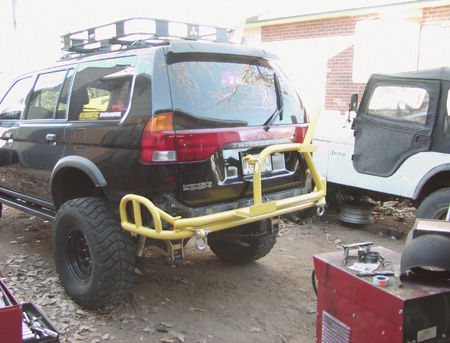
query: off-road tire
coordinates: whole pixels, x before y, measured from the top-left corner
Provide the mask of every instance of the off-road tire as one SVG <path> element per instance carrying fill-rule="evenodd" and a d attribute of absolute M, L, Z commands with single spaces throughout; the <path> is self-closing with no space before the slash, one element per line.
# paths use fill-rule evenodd
<path fill-rule="evenodd" d="M 222 260 L 234 264 L 245 264 L 260 259 L 269 253 L 275 244 L 278 233 L 278 231 L 270 232 L 271 224 L 270 220 L 265 220 L 248 224 L 234 228 L 213 233 L 208 236 L 208 244 L 213 253 Z"/>
<path fill-rule="evenodd" d="M 70 297 L 78 304 L 87 309 L 100 308 L 117 303 L 127 295 L 132 285 L 134 273 L 134 252 L 133 243 L 129 233 L 121 228 L 119 219 L 108 206 L 105 200 L 101 198 L 81 198 L 65 202 L 58 211 L 54 224 L 52 241 L 54 261 L 61 283 Z"/>
<path fill-rule="evenodd" d="M 445 220 L 449 206 L 450 202 L 450 188 L 443 188 L 436 191 L 427 196 L 421 203 L 418 208 L 416 215 L 416 218 L 423 218 L 430 219 Z"/>

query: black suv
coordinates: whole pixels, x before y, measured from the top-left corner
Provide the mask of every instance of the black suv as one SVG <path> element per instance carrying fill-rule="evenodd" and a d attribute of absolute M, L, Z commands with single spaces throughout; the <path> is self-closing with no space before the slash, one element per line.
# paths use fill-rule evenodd
<path fill-rule="evenodd" d="M 139 18 L 127 20 L 74 33 L 64 36 L 66 56 L 50 68 L 20 76 L 0 101 L 0 202 L 53 221 L 53 254 L 61 282 L 70 296 L 85 308 L 100 307 L 119 300 L 128 292 L 133 279 L 136 245 L 140 254 L 145 244 L 159 244 L 164 241 L 132 235 L 120 227 L 119 204 L 125 194 L 136 194 L 151 200 L 159 209 L 173 216 L 192 218 L 245 207 L 252 204 L 254 163 L 244 156 L 257 156 L 266 146 L 302 143 L 309 124 L 302 102 L 280 69 L 275 58 L 262 50 L 227 44 L 227 30 L 206 26 L 207 36 L 202 35 L 203 26 L 185 24 L 188 34 L 184 37 L 168 37 L 172 21 Z M 263 202 L 269 202 L 310 193 L 314 187 L 307 164 L 300 151 L 271 153 L 260 165 Z M 228 234 L 212 232 L 207 243 L 219 257 L 232 263 L 245 263 L 266 255 L 274 245 L 277 233 L 273 221 L 261 216 L 259 220 L 227 230 Z M 116 33 L 107 39 L 97 40 L 100 30 L 114 29 Z M 143 34 L 141 29 L 128 33 L 131 24 L 152 27 Z M 151 226 L 153 222 L 151 215 L 143 215 L 144 225 Z M 171 240 L 166 241 L 172 259 L 176 258 Z"/>

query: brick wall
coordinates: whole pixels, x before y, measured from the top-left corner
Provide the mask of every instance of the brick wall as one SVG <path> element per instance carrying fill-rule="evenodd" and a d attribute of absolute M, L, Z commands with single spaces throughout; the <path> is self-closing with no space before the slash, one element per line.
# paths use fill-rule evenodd
<path fill-rule="evenodd" d="M 331 18 L 283 24 L 279 25 L 265 26 L 261 27 L 261 38 L 262 42 L 268 42 L 281 40 L 298 39 L 306 39 L 328 37 L 354 35 L 355 31 L 355 26 L 358 21 L 373 17 L 371 16 L 365 15 L 363 16 L 348 16 L 336 18 Z"/>
<path fill-rule="evenodd" d="M 450 28 L 450 5 L 445 6 L 423 8 L 422 28 L 424 29 L 429 27 Z"/>
<path fill-rule="evenodd" d="M 357 22 L 371 18 L 375 20 L 379 18 L 379 14 L 368 14 L 370 15 L 347 16 L 299 22 L 268 26 L 261 27 L 261 42 L 268 42 L 286 40 L 295 40 L 327 37 L 350 36 L 355 34 L 355 26 Z M 360 99 L 365 87 L 365 83 L 352 83 L 354 47 L 350 47 L 329 60 L 327 66 L 327 73 L 324 110 L 337 110 L 343 113 L 348 110 L 348 105 L 351 93 L 358 93 Z M 420 21 L 423 29 L 431 27 L 450 28 L 450 5 L 444 6 L 423 8 L 423 16 Z"/>
<path fill-rule="evenodd" d="M 365 83 L 353 83 L 352 77 L 353 71 L 353 63 L 354 47 L 352 46 L 329 60 L 327 64 L 327 69 L 326 88 L 324 109 L 331 110 L 347 111 L 350 100 L 350 95 L 353 93 L 359 93 L 359 100 L 360 100 L 365 87 Z"/>

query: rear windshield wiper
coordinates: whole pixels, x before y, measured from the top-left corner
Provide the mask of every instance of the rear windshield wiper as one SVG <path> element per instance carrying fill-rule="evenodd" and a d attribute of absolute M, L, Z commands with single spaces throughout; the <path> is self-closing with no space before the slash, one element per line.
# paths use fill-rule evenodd
<path fill-rule="evenodd" d="M 277 108 L 271 115 L 263 125 L 264 125 L 264 130 L 267 132 L 271 127 L 275 121 L 278 115 L 280 119 L 280 122 L 283 118 L 283 98 L 280 84 L 279 79 L 276 73 L 274 73 L 274 81 L 275 89 L 277 100 Z"/>

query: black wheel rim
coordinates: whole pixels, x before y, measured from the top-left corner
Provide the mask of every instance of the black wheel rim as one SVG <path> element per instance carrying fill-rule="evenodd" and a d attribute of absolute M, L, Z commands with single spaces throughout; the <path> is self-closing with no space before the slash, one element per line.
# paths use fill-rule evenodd
<path fill-rule="evenodd" d="M 92 270 L 92 259 L 88 243 L 83 233 L 79 229 L 75 229 L 71 231 L 68 237 L 68 249 L 69 267 L 72 273 L 80 283 L 86 283 L 90 278 Z"/>

